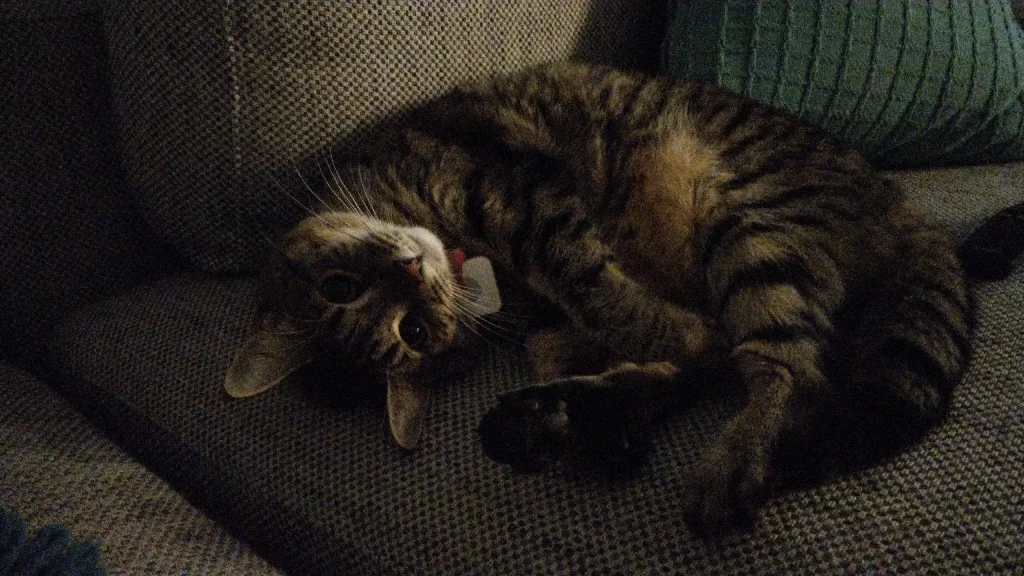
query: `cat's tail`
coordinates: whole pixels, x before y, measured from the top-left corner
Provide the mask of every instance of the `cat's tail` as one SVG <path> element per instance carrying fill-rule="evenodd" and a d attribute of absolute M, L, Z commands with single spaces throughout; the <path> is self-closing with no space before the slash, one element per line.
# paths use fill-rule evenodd
<path fill-rule="evenodd" d="M 1024 201 L 1008 207 L 985 219 L 978 228 L 973 231 L 959 247 L 959 253 L 966 272 L 973 280 L 1002 280 L 1009 276 L 1013 268 L 1014 260 L 1024 253 Z"/>
<path fill-rule="evenodd" d="M 930 225 L 910 210 L 900 210 L 892 215 L 899 245 L 889 271 L 891 278 L 879 289 L 850 304 L 842 322 L 846 336 L 844 348 L 836 351 L 837 380 L 841 380 L 839 399 L 841 411 L 847 416 L 839 434 L 854 452 L 861 451 L 867 458 L 890 453 L 916 440 L 945 418 L 955 385 L 959 382 L 969 361 L 974 320 L 973 301 L 957 254 L 947 234 L 937 226 Z"/>

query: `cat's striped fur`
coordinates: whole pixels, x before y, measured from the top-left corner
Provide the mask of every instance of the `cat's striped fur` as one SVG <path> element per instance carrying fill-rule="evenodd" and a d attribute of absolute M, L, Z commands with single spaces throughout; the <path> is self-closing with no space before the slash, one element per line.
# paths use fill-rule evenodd
<path fill-rule="evenodd" d="M 405 227 L 423 227 L 447 246 L 482 255 L 564 313 L 563 321 L 537 331 L 530 340 L 540 375 L 555 381 L 507 395 L 481 422 L 484 449 L 496 459 L 527 467 L 557 456 L 570 444 L 628 463 L 641 452 L 649 428 L 663 412 L 732 378 L 745 386 L 749 400 L 708 449 L 684 491 L 687 517 L 696 530 L 713 531 L 750 519 L 779 479 L 808 475 L 810 466 L 906 445 L 941 420 L 970 354 L 971 305 L 955 249 L 940 230 L 904 203 L 900 191 L 872 170 L 861 156 L 784 113 L 701 84 L 645 78 L 601 68 L 558 63 L 460 88 L 408 114 L 397 128 L 378 133 L 364 153 L 338 166 L 337 182 L 366 192 L 374 216 L 358 226 L 380 226 L 400 236 Z M 331 261 L 331 214 L 309 219 L 285 240 L 285 253 L 302 275 L 327 266 L 346 267 L 344 258 Z M 453 274 L 434 253 L 437 281 L 405 292 L 418 301 L 401 311 L 433 306 L 452 317 L 432 319 L 428 332 L 455 325 Z M 376 361 L 398 366 L 401 338 L 382 347 L 372 334 L 382 323 L 364 318 L 364 329 L 346 328 L 351 339 L 329 338 L 338 355 L 360 355 L 359 348 L 382 351 Z M 343 307 L 310 303 L 279 307 L 292 318 L 327 319 Z M 317 285 L 290 280 L 290 290 L 316 293 Z M 433 340 L 432 354 L 451 344 L 454 333 Z M 392 321 L 392 299 L 371 314 Z"/>

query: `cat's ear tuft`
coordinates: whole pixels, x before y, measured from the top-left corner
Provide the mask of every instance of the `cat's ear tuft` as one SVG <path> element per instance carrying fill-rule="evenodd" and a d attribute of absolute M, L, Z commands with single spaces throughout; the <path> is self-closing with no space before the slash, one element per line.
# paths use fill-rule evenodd
<path fill-rule="evenodd" d="M 263 314 L 257 321 L 252 333 L 236 352 L 226 375 L 224 385 L 226 393 L 233 398 L 250 397 L 270 389 L 285 379 L 288 375 L 311 362 L 312 356 L 308 339 L 309 337 L 286 320 L 275 321 L 271 314 Z"/>
<path fill-rule="evenodd" d="M 414 449 L 417 445 L 424 428 L 430 396 L 430 389 L 418 380 L 413 372 L 406 371 L 389 371 L 387 377 L 387 411 L 389 426 L 394 439 L 399 446 L 408 450 Z"/>

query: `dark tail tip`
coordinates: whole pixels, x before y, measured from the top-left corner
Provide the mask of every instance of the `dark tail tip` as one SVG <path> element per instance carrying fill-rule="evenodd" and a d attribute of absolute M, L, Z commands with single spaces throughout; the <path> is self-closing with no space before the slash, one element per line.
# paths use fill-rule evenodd
<path fill-rule="evenodd" d="M 967 275 L 972 279 L 984 281 L 1004 280 L 1012 273 L 1014 260 L 1024 251 L 1024 202 L 1004 209 L 983 221 L 981 225 L 969 235 L 959 247 L 958 253 Z"/>

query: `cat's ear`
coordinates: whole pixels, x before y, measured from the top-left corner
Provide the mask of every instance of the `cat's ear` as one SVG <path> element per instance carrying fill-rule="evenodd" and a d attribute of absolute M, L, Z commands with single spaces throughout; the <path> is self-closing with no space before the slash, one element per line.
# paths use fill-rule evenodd
<path fill-rule="evenodd" d="M 294 371 L 310 363 L 313 359 L 308 335 L 296 327 L 293 323 L 274 314 L 261 313 L 251 334 L 236 352 L 225 378 L 224 386 L 228 395 L 235 398 L 243 398 L 253 396 L 269 389 L 278 384 Z"/>
<path fill-rule="evenodd" d="M 417 378 L 415 372 L 403 370 L 401 371 L 389 371 L 387 375 L 387 413 L 390 430 L 397 444 L 403 448 L 411 450 L 417 445 L 423 430 L 431 393 L 430 389 Z"/>

